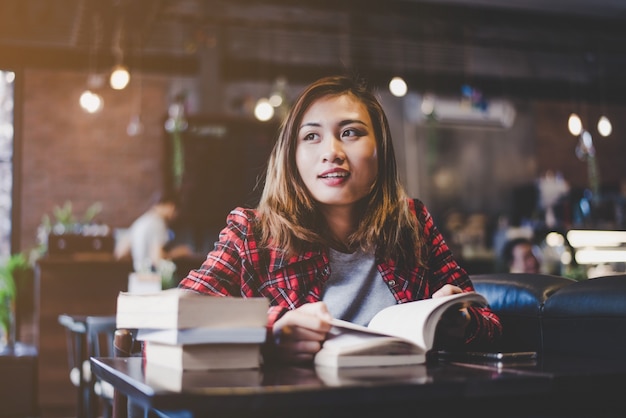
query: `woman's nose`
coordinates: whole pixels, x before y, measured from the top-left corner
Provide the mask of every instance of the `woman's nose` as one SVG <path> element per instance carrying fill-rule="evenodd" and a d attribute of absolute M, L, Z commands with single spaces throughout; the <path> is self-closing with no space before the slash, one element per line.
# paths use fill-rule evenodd
<path fill-rule="evenodd" d="M 337 160 L 342 161 L 345 159 L 345 155 L 343 149 L 341 140 L 332 135 L 325 140 L 325 149 L 323 155 L 322 154 L 323 161 L 328 161 L 333 162 Z"/>

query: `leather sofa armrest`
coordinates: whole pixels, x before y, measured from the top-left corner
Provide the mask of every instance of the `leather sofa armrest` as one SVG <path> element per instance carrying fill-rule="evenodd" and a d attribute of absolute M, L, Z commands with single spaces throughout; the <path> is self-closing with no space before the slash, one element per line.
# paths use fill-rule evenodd
<path fill-rule="evenodd" d="M 576 281 L 559 276 L 539 274 L 505 273 L 474 275 L 471 278 L 476 291 L 484 295 L 487 299 L 492 310 L 500 317 L 503 327 L 503 334 L 500 346 L 501 351 L 543 351 L 542 322 L 544 304 L 551 296 L 563 288 L 572 285 Z"/>
<path fill-rule="evenodd" d="M 550 297 L 545 303 L 543 323 L 544 333 L 544 349 L 546 353 L 553 353 L 561 355 L 580 355 L 584 356 L 610 358 L 623 361 L 626 350 L 626 274 L 601 277 L 580 281 L 560 290 Z"/>

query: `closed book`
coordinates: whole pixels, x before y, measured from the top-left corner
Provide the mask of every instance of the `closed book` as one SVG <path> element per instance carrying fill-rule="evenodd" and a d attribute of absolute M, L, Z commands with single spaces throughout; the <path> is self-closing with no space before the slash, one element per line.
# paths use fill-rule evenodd
<path fill-rule="evenodd" d="M 174 369 L 185 370 L 206 370 L 229 369 L 250 369 L 259 368 L 261 364 L 261 344 L 219 343 L 207 344 L 177 345 L 146 341 L 144 345 L 144 353 L 146 365 L 150 363 Z"/>
<path fill-rule="evenodd" d="M 229 389 L 261 386 L 262 381 L 262 374 L 259 368 L 241 369 L 199 370 L 186 370 L 167 367 L 151 362 L 146 362 L 144 370 L 145 382 L 157 391 L 162 389 L 175 392 L 200 390 L 208 388 L 222 388 Z"/>
<path fill-rule="evenodd" d="M 118 328 L 125 328 L 138 329 L 144 328 L 159 329 L 173 329 L 200 327 L 217 327 L 221 328 L 238 327 L 265 327 L 267 322 L 268 299 L 259 297 L 251 298 L 214 296 L 196 293 L 188 290 L 174 288 L 147 294 L 140 294 L 125 292 L 120 292 L 117 299 L 116 318 L 116 324 Z"/>
<path fill-rule="evenodd" d="M 225 343 L 264 343 L 266 339 L 267 331 L 266 327 L 247 327 L 225 328 L 195 327 L 196 328 L 174 329 L 151 329 L 143 328 L 138 330 L 136 339 L 142 341 L 158 342 L 177 345 L 188 344 Z"/>

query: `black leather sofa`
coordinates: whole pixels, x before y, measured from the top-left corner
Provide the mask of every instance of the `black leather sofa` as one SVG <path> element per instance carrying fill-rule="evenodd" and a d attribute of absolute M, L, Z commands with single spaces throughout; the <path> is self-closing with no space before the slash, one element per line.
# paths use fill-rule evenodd
<path fill-rule="evenodd" d="M 503 336 L 500 349 L 504 351 L 535 351 L 543 353 L 611 358 L 623 358 L 626 353 L 626 274 L 601 277 L 579 281 L 551 275 L 501 273 L 476 275 L 471 277 L 477 292 L 484 294 L 492 309 L 500 316 L 503 326 Z"/>

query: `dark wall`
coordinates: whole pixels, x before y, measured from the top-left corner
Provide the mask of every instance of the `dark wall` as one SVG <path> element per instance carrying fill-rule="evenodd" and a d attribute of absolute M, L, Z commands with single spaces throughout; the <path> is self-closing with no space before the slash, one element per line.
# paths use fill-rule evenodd
<path fill-rule="evenodd" d="M 240 117 L 194 116 L 189 121 L 189 127 L 182 136 L 184 159 L 184 171 L 180 188 L 180 220 L 176 226 L 180 240 L 191 243 L 201 253 L 211 248 L 214 240 L 219 232 L 224 227 L 226 217 L 230 210 L 238 206 L 255 207 L 261 190 L 254 187 L 263 172 L 277 133 L 277 125 L 270 123 L 265 123 Z"/>

